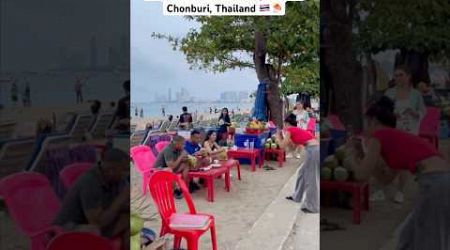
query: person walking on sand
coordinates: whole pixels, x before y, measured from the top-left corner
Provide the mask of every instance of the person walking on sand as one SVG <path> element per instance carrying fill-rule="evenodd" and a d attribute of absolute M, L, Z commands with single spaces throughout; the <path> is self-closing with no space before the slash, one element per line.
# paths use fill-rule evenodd
<path fill-rule="evenodd" d="M 140 118 L 143 118 L 144 116 L 144 112 L 142 107 L 140 110 Z"/>
<path fill-rule="evenodd" d="M 165 117 L 166 115 L 165 108 L 163 107 L 161 107 L 162 116 Z"/>

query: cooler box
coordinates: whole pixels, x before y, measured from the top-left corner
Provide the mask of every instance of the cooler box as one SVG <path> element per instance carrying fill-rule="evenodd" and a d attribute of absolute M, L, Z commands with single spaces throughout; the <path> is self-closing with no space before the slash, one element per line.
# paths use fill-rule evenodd
<path fill-rule="evenodd" d="M 240 133 L 235 135 L 235 138 L 234 142 L 237 147 L 244 148 L 244 142 L 248 139 L 251 143 L 253 140 L 254 144 L 254 148 L 261 149 L 263 149 L 266 141 L 269 136 L 270 131 L 269 133 L 268 131 L 257 135 L 251 134 L 244 134 Z M 239 159 L 240 164 L 250 164 L 250 161 L 247 159 Z"/>

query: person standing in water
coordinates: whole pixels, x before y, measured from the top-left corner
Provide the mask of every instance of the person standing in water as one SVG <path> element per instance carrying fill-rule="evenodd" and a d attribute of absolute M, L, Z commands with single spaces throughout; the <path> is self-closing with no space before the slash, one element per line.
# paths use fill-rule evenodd
<path fill-rule="evenodd" d="M 83 95 L 82 90 L 83 86 L 82 79 L 79 75 L 78 77 L 77 75 L 75 85 L 76 99 L 76 103 L 83 103 Z M 87 79 L 88 78 L 84 79 L 87 80 Z"/>
<path fill-rule="evenodd" d="M 31 92 L 30 88 L 29 83 L 30 82 L 26 81 L 25 94 L 26 102 L 26 106 L 30 107 L 31 105 Z"/>
<path fill-rule="evenodd" d="M 286 118 L 284 122 L 285 124 L 283 131 L 278 131 L 276 134 L 276 143 L 282 148 L 305 146 L 306 155 L 305 159 L 299 167 L 297 174 L 297 178 L 294 193 L 290 196 L 285 198 L 299 203 L 303 201 L 301 207 L 303 212 L 308 213 L 319 213 L 320 209 L 320 160 L 320 152 L 319 143 L 311 133 L 298 127 L 297 126 L 297 119 L 296 115 L 291 113 Z"/>
<path fill-rule="evenodd" d="M 144 116 L 144 112 L 142 107 L 140 110 L 140 118 L 143 118 Z"/>

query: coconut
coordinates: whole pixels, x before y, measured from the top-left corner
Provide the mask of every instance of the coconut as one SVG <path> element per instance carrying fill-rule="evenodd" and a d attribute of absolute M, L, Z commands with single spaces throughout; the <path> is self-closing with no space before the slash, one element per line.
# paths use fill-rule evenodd
<path fill-rule="evenodd" d="M 339 166 L 334 169 L 334 179 L 337 181 L 346 181 L 349 177 L 349 173 L 344 167 L 340 166 Z"/>
<path fill-rule="evenodd" d="M 325 158 L 323 163 L 323 167 L 330 167 L 328 168 L 333 169 L 339 165 L 338 161 L 334 155 L 330 155 Z"/>
<path fill-rule="evenodd" d="M 339 163 L 343 163 L 343 162 L 345 159 L 346 154 L 346 150 L 345 145 L 343 145 L 339 147 L 335 150 L 335 154 L 334 154 Z"/>
<path fill-rule="evenodd" d="M 332 172 L 334 172 L 328 167 L 322 167 L 321 170 L 321 179 L 327 180 L 331 180 L 332 176 Z"/>

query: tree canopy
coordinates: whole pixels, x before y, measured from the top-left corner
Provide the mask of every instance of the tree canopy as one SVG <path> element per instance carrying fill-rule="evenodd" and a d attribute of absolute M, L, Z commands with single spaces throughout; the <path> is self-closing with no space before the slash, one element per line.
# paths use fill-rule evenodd
<path fill-rule="evenodd" d="M 184 37 L 175 37 L 169 34 L 152 34 L 154 38 L 166 39 L 172 44 L 174 49 L 183 52 L 192 69 L 198 69 L 218 73 L 234 69 L 255 68 L 253 57 L 255 52 L 255 32 L 259 30 L 266 30 L 266 60 L 276 71 L 282 83 L 281 87 L 282 93 L 287 94 L 307 90 L 314 94 L 319 92 L 319 65 L 318 61 L 319 39 L 319 4 L 317 0 L 309 0 L 302 2 L 287 2 L 286 16 L 210 16 L 186 17 L 201 24 L 199 28 L 190 30 Z"/>
<path fill-rule="evenodd" d="M 428 54 L 435 60 L 441 60 L 447 58 L 450 54 L 450 34 L 447 29 L 450 25 L 450 2 L 447 0 L 434 0 L 420 1 L 398 0 L 394 1 L 388 0 L 361 0 L 357 7 L 364 17 L 359 23 L 359 34 L 357 39 L 360 49 L 367 52 L 374 53 L 390 49 L 401 49 Z"/>

